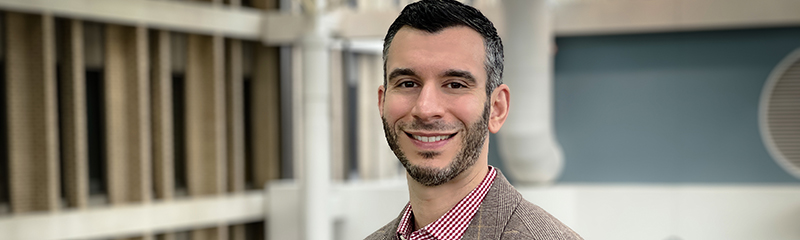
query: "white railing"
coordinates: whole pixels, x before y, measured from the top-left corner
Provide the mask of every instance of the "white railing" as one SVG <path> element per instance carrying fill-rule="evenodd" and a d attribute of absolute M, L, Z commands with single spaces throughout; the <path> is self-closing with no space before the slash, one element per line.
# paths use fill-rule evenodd
<path fill-rule="evenodd" d="M 127 205 L 91 207 L 86 209 L 67 209 L 54 212 L 47 212 L 9 215 L 0 217 L 0 239 L 84 239 L 131 236 L 140 236 L 144 234 L 169 232 L 215 226 L 220 224 L 241 223 L 263 220 L 267 214 L 265 209 L 267 199 L 263 191 L 259 190 L 245 193 L 208 197 L 177 198 L 171 201 L 156 201 L 149 203 L 134 203 Z"/>
<path fill-rule="evenodd" d="M 781 240 L 800 239 L 797 224 L 800 220 L 800 184 L 718 185 L 650 184 L 618 184 L 576 185 L 570 184 L 539 187 L 517 187 L 525 198 L 542 207 L 587 239 L 724 239 L 728 240 L 763 239 Z M 253 222 L 268 219 L 266 239 L 301 239 L 301 219 L 298 185 L 289 180 L 270 184 L 267 190 L 205 198 L 189 198 L 135 205 L 109 206 L 79 210 L 63 210 L 58 212 L 0 216 L 0 239 L 76 239 L 120 237 L 194 229 L 225 224 Z M 383 181 L 333 184 L 328 202 L 331 215 L 330 222 L 336 235 L 333 239 L 361 239 L 397 216 L 408 200 L 408 193 L 403 178 Z"/>

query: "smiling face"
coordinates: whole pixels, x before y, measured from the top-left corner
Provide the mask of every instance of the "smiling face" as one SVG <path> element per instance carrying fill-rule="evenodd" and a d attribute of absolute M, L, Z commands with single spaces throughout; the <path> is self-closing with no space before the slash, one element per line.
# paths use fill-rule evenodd
<path fill-rule="evenodd" d="M 379 88 L 379 104 L 387 140 L 391 148 L 406 168 L 410 176 L 423 185 L 434 186 L 447 182 L 474 164 L 486 149 L 485 140 L 488 135 L 488 125 L 491 109 L 486 94 L 487 74 L 484 67 L 485 53 L 482 36 L 468 27 L 448 27 L 436 33 L 431 33 L 408 27 L 401 28 L 395 36 L 389 48 L 386 62 L 387 84 Z"/>

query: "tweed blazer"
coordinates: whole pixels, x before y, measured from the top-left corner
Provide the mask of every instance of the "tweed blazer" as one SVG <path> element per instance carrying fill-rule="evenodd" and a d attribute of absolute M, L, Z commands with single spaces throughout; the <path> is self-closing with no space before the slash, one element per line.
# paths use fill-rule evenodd
<path fill-rule="evenodd" d="M 565 240 L 582 239 L 579 235 L 541 208 L 525 200 L 519 192 L 512 186 L 499 170 L 490 189 L 470 223 L 462 238 L 463 239 L 508 239 Z M 399 216 L 366 238 L 368 240 L 398 240 L 396 234 L 402 212 Z"/>

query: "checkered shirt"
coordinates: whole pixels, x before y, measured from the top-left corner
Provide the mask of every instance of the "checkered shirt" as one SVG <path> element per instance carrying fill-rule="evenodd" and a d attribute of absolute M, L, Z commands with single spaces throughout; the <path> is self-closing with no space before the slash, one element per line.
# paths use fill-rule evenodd
<path fill-rule="evenodd" d="M 494 180 L 497 173 L 495 168 L 489 166 L 489 171 L 481 183 L 451 209 L 437 220 L 430 224 L 413 232 L 413 215 L 412 209 L 409 203 L 404 212 L 397 228 L 397 234 L 400 239 L 407 240 L 454 240 L 461 239 L 470 222 L 477 211 L 490 188 Z"/>

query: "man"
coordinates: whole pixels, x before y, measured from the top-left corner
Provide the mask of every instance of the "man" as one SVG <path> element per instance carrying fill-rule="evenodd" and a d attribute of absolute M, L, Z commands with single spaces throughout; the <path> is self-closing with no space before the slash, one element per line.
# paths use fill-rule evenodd
<path fill-rule="evenodd" d="M 488 135 L 499 131 L 508 114 L 510 93 L 508 85 L 502 84 L 503 58 L 502 43 L 492 23 L 476 9 L 451 0 L 424 0 L 406 6 L 389 29 L 384 41 L 384 84 L 378 88 L 378 103 L 388 144 L 407 170 L 410 201 L 398 217 L 366 238 L 368 239 L 582 239 L 579 235 L 543 210 L 527 201 L 510 185 L 500 171 L 488 165 Z"/>

